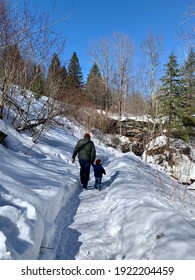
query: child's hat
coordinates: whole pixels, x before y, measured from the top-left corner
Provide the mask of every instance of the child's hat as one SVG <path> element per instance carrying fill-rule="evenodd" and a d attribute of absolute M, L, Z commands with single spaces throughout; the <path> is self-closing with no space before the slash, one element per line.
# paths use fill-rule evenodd
<path fill-rule="evenodd" d="M 98 165 L 101 164 L 101 160 L 100 159 L 96 159 L 95 163 Z"/>

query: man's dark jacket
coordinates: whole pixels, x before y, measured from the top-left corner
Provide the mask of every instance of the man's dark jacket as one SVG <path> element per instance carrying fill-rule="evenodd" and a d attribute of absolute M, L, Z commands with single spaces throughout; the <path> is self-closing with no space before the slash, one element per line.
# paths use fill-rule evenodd
<path fill-rule="evenodd" d="M 78 158 L 82 160 L 89 160 L 90 162 L 94 162 L 96 157 L 96 152 L 94 144 L 90 139 L 91 138 L 86 138 L 79 140 L 75 147 L 72 158 L 74 160 L 78 152 Z"/>

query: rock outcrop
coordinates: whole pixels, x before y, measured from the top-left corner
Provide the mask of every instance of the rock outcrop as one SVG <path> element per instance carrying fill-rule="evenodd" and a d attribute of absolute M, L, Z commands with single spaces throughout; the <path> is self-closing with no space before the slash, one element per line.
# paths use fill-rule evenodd
<path fill-rule="evenodd" d="M 129 139 L 129 143 L 122 144 L 120 149 L 124 152 L 132 151 L 133 152 L 140 157 L 143 153 L 146 145 L 151 139 L 152 134 L 154 136 L 153 137 L 159 133 L 159 127 L 149 120 L 147 120 L 139 118 L 134 118 L 130 119 L 126 119 L 121 121 L 116 121 L 115 125 L 116 133 L 126 137 Z"/>

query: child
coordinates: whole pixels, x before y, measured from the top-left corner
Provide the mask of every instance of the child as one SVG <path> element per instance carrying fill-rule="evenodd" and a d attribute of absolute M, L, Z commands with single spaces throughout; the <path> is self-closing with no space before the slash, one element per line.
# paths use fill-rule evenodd
<path fill-rule="evenodd" d="M 101 166 L 101 161 L 100 159 L 96 159 L 95 164 L 93 162 L 92 165 L 94 169 L 95 183 L 94 188 L 99 189 L 97 190 L 101 190 L 102 188 L 102 183 L 101 185 L 102 178 L 102 174 L 106 174 L 106 172 L 102 165 Z"/>

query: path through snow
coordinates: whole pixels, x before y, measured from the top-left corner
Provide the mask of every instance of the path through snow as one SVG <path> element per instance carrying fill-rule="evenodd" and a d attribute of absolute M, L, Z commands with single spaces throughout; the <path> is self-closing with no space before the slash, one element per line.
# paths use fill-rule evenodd
<path fill-rule="evenodd" d="M 81 202 L 79 206 L 77 214 L 71 227 L 72 228 L 79 229 L 81 233 L 80 240 L 82 244 L 79 251 L 76 256 L 76 259 L 88 259 L 92 260 L 105 259 L 113 259 L 112 253 L 116 250 L 112 247 L 116 244 L 106 230 L 107 228 L 108 212 L 106 208 L 105 198 L 106 198 L 107 189 L 100 192 L 94 189 L 89 190 L 82 192 L 80 196 Z"/>
<path fill-rule="evenodd" d="M 56 232 L 52 242 L 49 246 L 50 249 L 46 250 L 40 257 L 42 259 L 56 259 L 71 260 L 75 259 L 79 260 L 84 259 L 96 260 L 101 259 L 113 259 L 113 250 L 115 253 L 115 243 L 112 237 L 107 233 L 106 229 L 107 229 L 106 225 L 109 213 L 106 208 L 105 200 L 108 189 L 104 188 L 101 192 L 93 188 L 93 180 L 91 180 L 87 191 L 82 191 L 76 194 L 71 198 L 69 200 L 61 210 L 56 219 Z"/>

